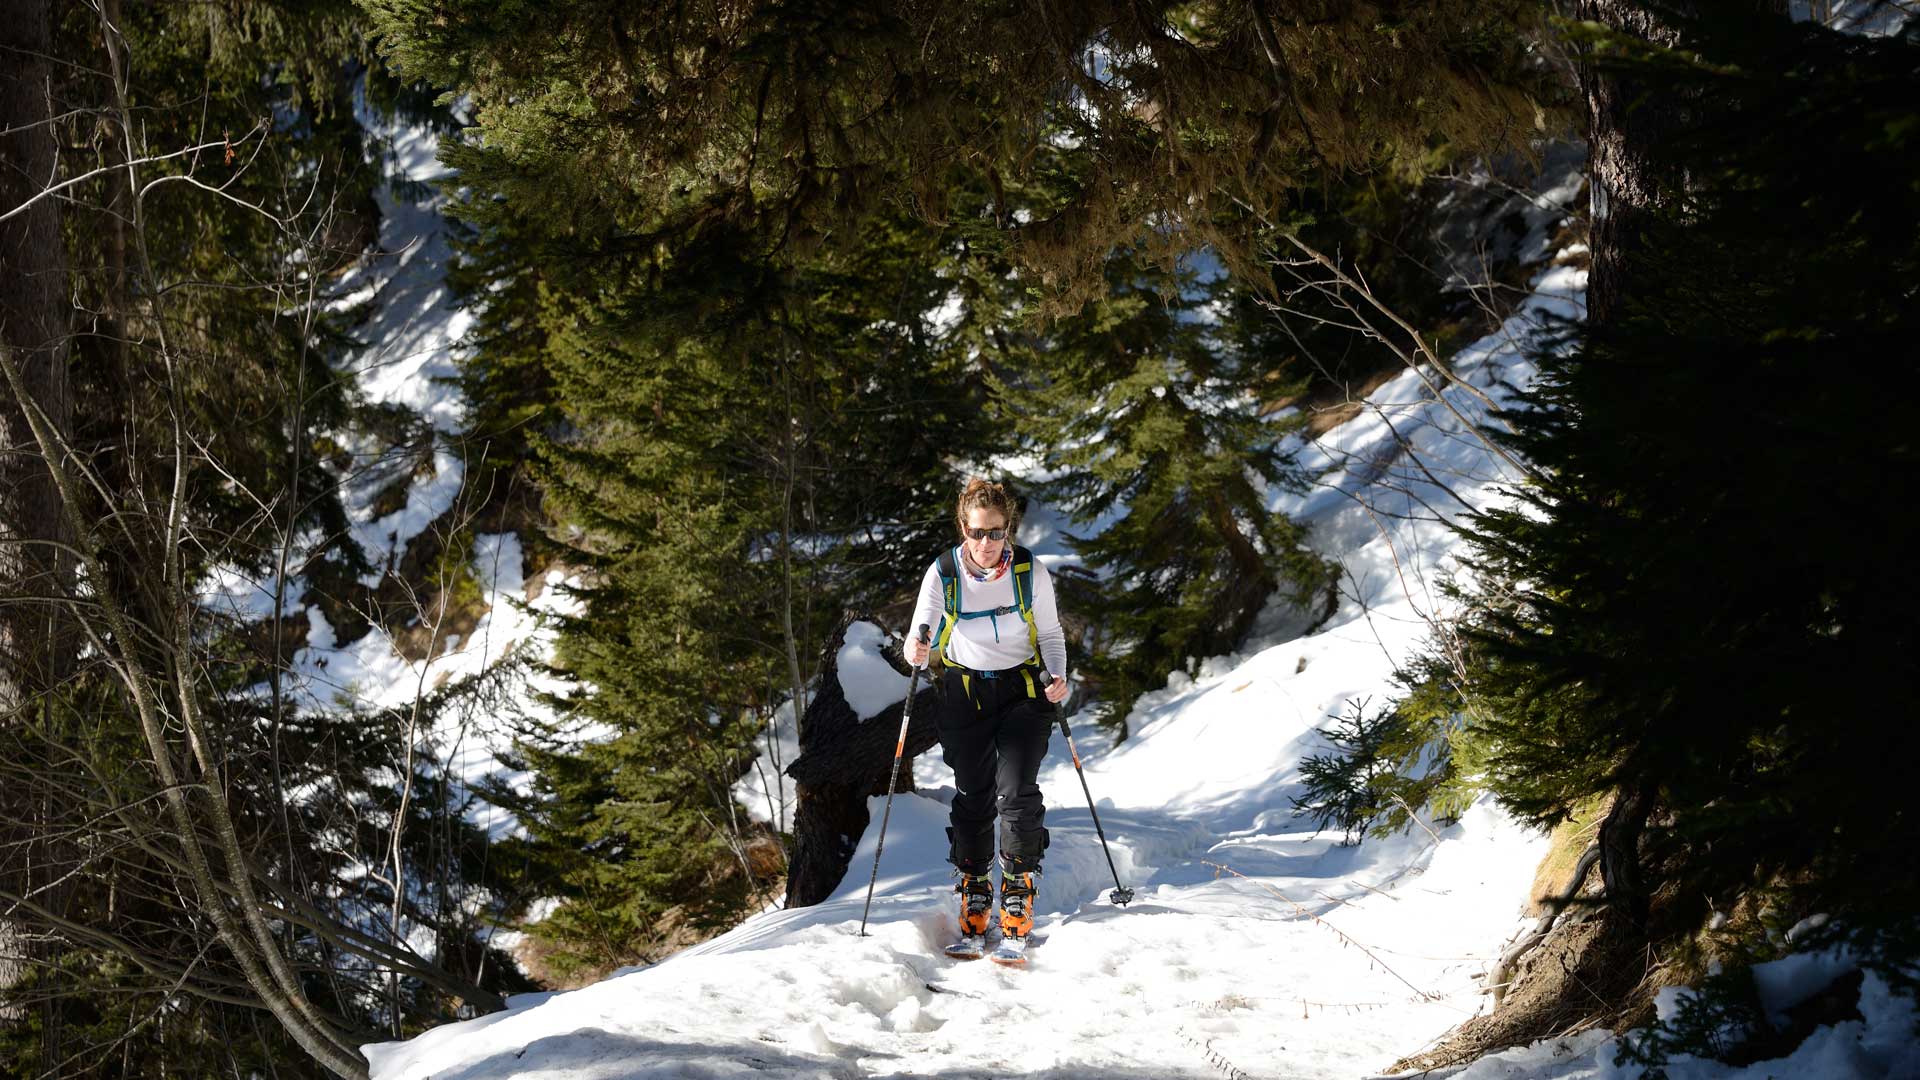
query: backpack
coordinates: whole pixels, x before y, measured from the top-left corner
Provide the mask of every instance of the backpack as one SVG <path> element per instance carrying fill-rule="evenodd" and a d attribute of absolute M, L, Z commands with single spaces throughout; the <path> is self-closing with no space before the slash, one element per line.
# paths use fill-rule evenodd
<path fill-rule="evenodd" d="M 957 562 L 957 548 L 947 548 L 939 557 L 936 564 L 942 585 L 944 611 L 936 636 L 934 648 L 946 664 L 945 649 L 958 620 L 985 617 L 993 618 L 997 640 L 998 635 L 997 618 L 1017 612 L 1025 623 L 1032 652 L 1026 663 L 1035 663 L 1038 658 L 1037 626 L 1033 613 L 1033 558 L 1029 549 L 1016 545 L 1012 549 L 1012 573 L 1016 604 L 966 613 L 959 608 L 960 586 L 960 572 Z"/>

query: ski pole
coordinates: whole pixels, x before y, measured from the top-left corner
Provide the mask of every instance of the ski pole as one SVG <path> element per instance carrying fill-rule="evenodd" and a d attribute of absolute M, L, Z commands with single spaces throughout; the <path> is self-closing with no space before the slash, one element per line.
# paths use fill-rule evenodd
<path fill-rule="evenodd" d="M 1072 759 L 1088 802 L 1089 810 L 1116 886 L 1109 898 L 1116 904 L 1123 907 L 1133 899 L 1133 890 L 1121 884 L 1084 773 L 1066 718 L 1063 703 L 1054 703 L 1056 718 L 1066 739 Z M 1056 678 L 1050 673 L 1043 673 L 1042 684 L 1043 690 Z"/>
<path fill-rule="evenodd" d="M 915 664 L 910 680 L 909 690 L 903 706 L 903 714 L 891 770 L 881 828 L 876 843 L 876 851 L 860 929 L 859 936 L 866 936 L 865 927 L 867 922 L 884 844 L 884 838 L 907 734 L 911 711 L 921 667 Z M 927 644 L 930 636 L 929 625 L 924 623 L 918 627 L 918 640 L 923 644 Z"/>

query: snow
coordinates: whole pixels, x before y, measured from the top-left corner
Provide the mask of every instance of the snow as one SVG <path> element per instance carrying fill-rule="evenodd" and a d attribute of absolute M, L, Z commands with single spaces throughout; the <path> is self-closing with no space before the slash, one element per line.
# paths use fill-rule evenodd
<path fill-rule="evenodd" d="M 355 537 L 378 569 L 364 581 L 376 585 L 385 566 L 401 557 L 412 540 L 441 520 L 462 498 L 477 504 L 480 496 L 466 489 L 467 466 L 446 436 L 457 433 L 465 417 L 465 400 L 451 381 L 473 314 L 458 307 L 444 279 L 452 259 L 441 193 L 430 188 L 422 199 L 404 198 L 391 182 L 376 193 L 382 216 L 378 255 L 353 272 L 346 285 L 379 298 L 358 336 L 370 345 L 345 361 L 356 374 L 357 392 L 370 401 L 404 406 L 428 422 L 431 472 L 408 485 L 402 508 L 376 517 L 370 497 L 385 481 L 382 468 L 370 467 L 366 483 L 350 487 L 349 514 Z M 296 685 L 312 700 L 341 699 L 363 708 L 401 708 L 445 682 L 478 675 L 521 649 L 542 660 L 550 654 L 553 632 L 541 616 L 578 611 L 565 589 L 579 580 L 560 570 L 549 570 L 531 602 L 519 537 L 506 533 L 475 536 L 469 569 L 480 585 L 486 612 L 467 635 L 444 637 L 437 652 L 422 661 L 407 660 L 379 625 L 346 648 L 335 648 L 332 632 L 313 638 L 294 658 Z M 475 715 L 471 705 L 456 715 L 443 716 L 429 740 L 450 774 L 467 786 L 493 774 L 520 788 L 526 777 L 502 773 L 496 757 L 513 739 L 506 715 Z M 359 119 L 384 138 L 390 177 L 423 184 L 447 175 L 437 158 L 438 137 L 425 126 L 390 121 L 374 112 L 356 95 Z M 535 674 L 514 696 L 514 711 L 551 720 L 537 695 L 565 689 L 557 680 Z M 495 838 L 518 830 L 509 814 L 477 801 L 469 815 Z"/>
<path fill-rule="evenodd" d="M 574 610 L 575 604 L 558 586 L 576 580 L 556 570 L 547 572 L 540 597 L 527 603 L 519 538 L 511 534 L 482 534 L 475 539 L 471 569 L 479 583 L 486 610 L 469 633 L 441 635 L 439 650 L 416 662 L 400 654 L 389 634 L 377 625 L 352 643 L 338 645 L 336 632 L 318 606 L 304 609 L 309 626 L 306 644 L 292 656 L 284 686 L 294 701 L 306 709 L 338 707 L 408 711 L 415 702 L 449 681 L 476 676 L 523 650 L 541 658 L 549 653 L 554 632 L 541 616 Z M 496 754 L 512 740 L 513 713 L 534 714 L 540 711 L 534 692 L 564 690 L 556 679 L 530 672 L 510 708 L 496 713 L 480 713 L 470 701 L 437 717 L 437 727 L 424 735 L 443 769 L 468 788 L 494 774 L 519 787 L 526 777 L 501 771 Z M 517 828 L 507 814 L 481 801 L 471 808 L 470 818 L 497 838 Z"/>
<path fill-rule="evenodd" d="M 353 376 L 354 393 L 365 403 L 394 407 L 415 420 L 394 446 L 387 436 L 332 432 L 352 453 L 352 468 L 341 487 L 352 535 L 375 569 L 360 580 L 376 588 L 414 540 L 431 528 L 449 529 L 455 507 L 478 507 L 486 495 L 473 490 L 457 438 L 467 407 L 453 381 L 473 314 L 459 307 L 444 278 L 453 257 L 442 209 L 446 197 L 430 184 L 448 175 L 437 159 L 438 137 L 429 127 L 380 115 L 356 88 L 356 117 L 382 144 L 388 181 L 375 192 L 381 215 L 378 245 L 332 287 L 331 309 L 365 311 L 354 337 L 365 345 L 333 361 Z M 433 640 L 425 658 L 411 661 L 381 625 L 347 642 L 307 594 L 305 578 L 263 579 L 231 566 L 217 567 L 199 587 L 203 607 L 246 622 L 274 616 L 276 584 L 282 587 L 285 618 L 306 621 L 306 643 L 290 657 L 283 687 L 295 708 L 311 713 L 341 708 L 409 712 L 415 702 L 451 681 L 479 675 L 522 653 L 544 661 L 551 653 L 553 632 L 546 616 L 578 610 L 564 587 L 579 582 L 563 570 L 548 570 L 540 581 L 528 582 L 519 537 L 503 533 L 475 535 L 468 566 L 485 610 L 471 630 L 433 632 L 430 610 L 419 613 L 414 626 Z M 527 776 L 503 771 L 499 758 L 526 720 L 553 720 L 539 694 L 564 690 L 557 680 L 534 672 L 489 710 L 468 702 L 437 717 L 434 729 L 420 733 L 423 748 L 454 782 L 456 794 L 491 776 L 523 791 Z M 496 839 L 519 830 L 512 816 L 482 800 L 472 800 L 467 817 Z M 306 564 L 323 537 L 299 535 L 289 547 L 289 566 Z M 399 484 L 399 506 L 381 512 L 380 501 Z"/>
<path fill-rule="evenodd" d="M 1796 21 L 1822 21 L 1835 30 L 1872 37 L 1895 36 L 1902 32 L 1907 22 L 1916 17 L 1909 5 L 1880 0 L 1827 0 L 1818 4 L 1807 0 L 1791 0 L 1788 6 L 1789 15 Z"/>
<path fill-rule="evenodd" d="M 791 829 L 796 792 L 793 783 L 784 776 L 786 767 L 799 757 L 798 731 L 791 700 L 777 707 L 769 718 L 761 740 L 761 751 L 753 766 L 732 788 L 733 797 L 756 820 L 769 823 L 778 831 L 785 832 Z"/>
<path fill-rule="evenodd" d="M 951 776 L 932 753 L 915 762 L 916 792 L 895 797 L 865 937 L 857 936 L 877 839 L 870 827 L 835 895 L 811 908 L 769 911 L 665 961 L 576 991 L 515 998 L 511 1010 L 366 1049 L 376 1080 L 788 1076 L 1345 1077 L 1377 1072 L 1486 1007 L 1479 980 L 1507 941 L 1527 923 L 1521 905 L 1546 843 L 1488 804 L 1356 847 L 1313 832 L 1291 813 L 1301 758 L 1324 747 L 1316 728 L 1355 699 L 1388 695 L 1391 674 L 1446 612 L 1437 583 L 1457 568 L 1457 538 L 1446 525 L 1465 510 L 1493 505 L 1518 478 L 1438 398 L 1477 421 L 1485 407 L 1469 390 L 1410 372 L 1381 386 L 1360 416 L 1299 451 L 1321 480 L 1304 496 L 1274 492 L 1271 507 L 1306 520 L 1317 548 L 1340 565 L 1344 586 L 1337 616 L 1307 635 L 1305 615 L 1276 600 L 1236 655 L 1209 658 L 1138 702 L 1123 745 L 1084 725 L 1074 736 L 1114 859 L 1110 871 L 1071 760 L 1056 751 L 1041 776 L 1052 840 L 1041 882 L 1031 967 L 1020 972 L 940 956 L 951 931 L 951 876 L 943 859 Z M 1915 1075 L 1912 1005 L 1869 974 L 1861 993 L 1864 1020 L 1822 1029 L 1788 1060 L 1740 1069 L 1687 1059 L 1670 1070 L 1676 1080 L 1782 1075 L 1832 1077 Z M 1579 317 L 1584 275 L 1565 267 L 1546 269 L 1505 327 L 1453 358 L 1455 373 L 1497 403 L 1534 375 L 1521 347 L 1557 319 Z M 1452 1075 L 1536 1079 L 1635 1076 L 1612 1062 L 1618 1043 L 1595 1031 L 1487 1057 Z M 904 695 L 907 682 L 879 657 L 884 631 L 858 622 L 838 655 L 843 690 L 858 715 L 870 718 Z M 1827 984 L 1846 959 L 1795 956 L 1761 968 L 1768 1006 L 1782 1009 Z M 763 766 L 735 789 L 755 814 L 790 822 L 792 788 Z M 1034 506 L 1022 534 L 1052 566 L 1070 562 L 1055 515 Z M 791 708 L 770 719 L 770 759 L 789 762 L 796 751 Z M 1126 909 L 1111 903 L 1114 872 L 1138 894 Z"/>
<path fill-rule="evenodd" d="M 947 932 L 947 875 L 926 862 L 883 870 L 868 939 L 852 936 L 867 882 L 855 873 L 825 905 L 767 915 L 655 967 L 504 1014 L 437 1030 L 407 1043 L 368 1047 L 376 1077 L 549 1075 L 575 1078 L 745 1075 L 757 1071 L 799 1076 L 1048 1074 L 1146 1076 L 1204 1075 L 1209 1067 L 1194 1040 L 1244 1067 L 1282 1057 L 1307 1075 L 1351 1075 L 1357 1056 L 1388 1062 L 1401 1048 L 1407 1012 L 1437 1032 L 1471 1011 L 1475 987 L 1465 975 L 1487 959 L 1474 932 L 1488 926 L 1473 890 L 1487 885 L 1484 852 L 1512 839 L 1494 815 L 1480 812 L 1463 822 L 1456 851 L 1431 850 L 1419 892 L 1433 897 L 1434 924 L 1388 929 L 1389 909 L 1344 930 L 1357 936 L 1373 934 L 1381 959 L 1411 977 L 1455 984 L 1439 999 L 1412 1001 L 1416 993 L 1248 882 L 1195 872 L 1163 880 L 1124 911 L 1081 895 L 1100 891 L 1105 868 L 1050 860 L 1031 970 L 1017 973 L 937 958 Z M 1377 876 L 1365 850 L 1311 842 L 1318 862 L 1284 876 L 1319 915 L 1370 895 L 1342 876 Z M 902 796 L 895 803 L 889 848 L 925 850 L 938 843 L 946 814 L 933 800 Z M 1140 843 L 1171 855 L 1205 841 L 1194 830 L 1141 832 Z M 1492 884 L 1517 896 L 1532 868 L 1521 860 Z M 856 868 L 871 864 L 871 837 L 853 856 Z"/>
<path fill-rule="evenodd" d="M 1086 724 L 1074 732 L 1087 788 L 1058 740 L 1041 777 L 1052 840 L 1040 886 L 1031 968 L 1021 971 L 944 959 L 953 902 L 944 835 L 952 776 L 933 752 L 913 762 L 916 792 L 895 797 L 865 937 L 858 935 L 878 828 L 860 837 L 846 880 L 819 906 L 760 913 L 722 936 L 580 990 L 515 996 L 506 1011 L 365 1048 L 375 1080 L 786 1076 L 1347 1077 L 1376 1073 L 1487 1007 L 1479 983 L 1502 947 L 1530 922 L 1521 908 L 1546 841 L 1484 802 L 1453 822 L 1425 820 L 1401 835 L 1347 847 L 1293 816 L 1302 759 L 1326 746 L 1317 729 L 1355 700 L 1390 696 L 1392 675 L 1448 613 L 1439 583 L 1459 570 L 1455 520 L 1501 502 L 1521 476 L 1468 428 L 1535 376 L 1525 349 L 1557 320 L 1581 317 L 1584 272 L 1549 266 L 1504 327 L 1450 359 L 1461 386 L 1430 370 L 1406 373 L 1378 388 L 1358 417 L 1295 449 L 1317 483 L 1302 495 L 1273 490 L 1268 507 L 1308 523 L 1312 544 L 1340 567 L 1341 605 L 1325 626 L 1276 598 L 1236 653 L 1203 659 L 1136 703 L 1125 744 Z M 372 460 L 349 513 L 372 558 L 382 565 L 458 500 L 466 470 L 441 435 L 457 429 L 464 406 L 447 384 L 465 326 L 439 274 L 448 257 L 436 199 L 414 205 L 384 194 L 383 255 L 349 288 L 379 303 L 355 366 L 369 399 L 406 405 L 426 419 L 432 441 L 400 510 L 375 517 L 370 499 L 391 477 L 392 462 Z M 478 625 L 427 661 L 407 662 L 379 629 L 343 647 L 319 610 L 306 608 L 310 635 L 293 662 L 303 700 L 400 708 L 444 679 L 476 674 L 522 647 L 544 657 L 550 644 L 538 615 L 566 605 L 559 571 L 531 604 L 517 537 L 480 536 L 471 565 L 489 606 Z M 1684 1059 L 1669 1069 L 1674 1079 L 1920 1076 L 1912 1003 L 1869 974 L 1861 989 L 1862 1020 L 1822 1028 L 1788 1059 L 1741 1069 Z M 1543 1080 L 1626 1077 L 1611 1033 L 1592 1031 L 1490 1056 L 1448 1075 Z M 733 790 L 754 815 L 789 828 L 795 791 L 782 773 L 798 752 L 791 704 L 768 716 L 764 755 Z M 908 682 L 880 657 L 883 628 L 855 623 L 838 656 L 842 692 L 859 717 L 871 718 L 904 696 Z M 492 748 L 508 737 L 486 716 L 445 717 L 430 739 L 454 775 L 469 784 L 499 767 Z M 1759 975 L 1769 1009 L 1784 1009 L 1828 984 L 1847 959 L 1790 956 Z M 1033 505 L 1020 537 L 1054 571 L 1076 564 L 1061 514 Z M 269 612 L 274 587 L 229 574 L 208 584 L 209 599 L 258 616 Z M 393 159 L 410 178 L 435 176 L 430 133 L 390 131 Z M 1116 874 L 1137 896 L 1125 909 L 1110 900 Z M 1085 790 L 1094 798 L 1110 848 L 1098 839 Z M 498 813 L 484 823 L 498 836 L 514 826 Z"/>
<path fill-rule="evenodd" d="M 492 1016 L 367 1049 L 376 1078 L 604 1077 L 993 1075 L 1191 1077 L 1220 1075 L 1223 1063 L 1252 1075 L 1347 1076 L 1381 1069 L 1483 1008 L 1478 978 L 1525 917 L 1520 905 L 1546 842 L 1486 804 L 1391 838 L 1348 847 L 1293 817 L 1301 757 L 1324 747 L 1316 728 L 1356 697 L 1385 695 L 1394 664 L 1419 646 L 1439 605 L 1431 585 L 1452 564 L 1454 537 L 1437 516 L 1397 517 L 1369 511 L 1356 498 L 1390 507 L 1449 498 L 1398 450 L 1387 420 L 1455 494 L 1480 507 L 1513 479 L 1411 373 L 1382 387 L 1368 413 L 1306 451 L 1323 483 L 1305 496 L 1274 495 L 1275 506 L 1307 519 L 1323 552 L 1341 562 L 1350 590 L 1336 618 L 1307 637 L 1300 614 L 1275 605 L 1237 655 L 1211 658 L 1139 701 L 1124 745 L 1085 724 L 1074 735 L 1119 877 L 1138 892 L 1126 909 L 1110 902 L 1114 881 L 1069 755 L 1054 752 L 1041 776 L 1052 840 L 1042 878 L 1032 966 L 1021 972 L 942 958 L 953 906 L 944 830 L 952 777 L 931 753 L 915 763 L 916 792 L 895 797 L 866 938 L 857 936 L 876 839 L 869 828 L 837 893 L 814 908 L 770 911 L 660 964 Z M 1547 310 L 1578 312 L 1579 273 L 1553 269 L 1504 332 L 1457 358 L 1460 374 L 1497 395 L 1496 379 L 1529 377 L 1517 347 Z M 839 655 L 843 691 L 863 718 L 902 697 L 906 681 L 880 659 L 881 628 L 857 623 Z M 1036 506 L 1022 536 L 1050 560 L 1067 561 L 1056 519 Z M 763 769 L 738 790 L 755 813 L 791 798 Z M 791 759 L 791 711 L 773 719 L 774 742 Z M 1456 387 L 1448 399 L 1464 413 L 1480 404 Z"/>
<path fill-rule="evenodd" d="M 276 585 L 283 587 L 282 601 L 285 610 L 291 611 L 299 602 L 303 585 L 298 577 L 287 578 L 282 586 L 277 574 L 260 580 L 232 566 L 221 565 L 213 567 L 199 586 L 198 600 L 201 606 L 223 616 L 245 622 L 253 622 L 271 617 L 275 610 Z M 301 550 L 311 546 L 312 538 L 304 545 L 297 545 Z"/>
<path fill-rule="evenodd" d="M 1755 965 L 1752 970 L 1755 986 L 1770 1023 L 1781 1025 L 1786 1022 L 1788 1011 L 1828 986 L 1838 977 L 1857 969 L 1857 960 L 1844 950 L 1825 950 L 1790 955 L 1777 960 Z"/>
<path fill-rule="evenodd" d="M 347 485 L 353 534 L 375 569 L 363 578 L 365 584 L 376 585 L 385 569 L 403 557 L 407 544 L 451 509 L 465 490 L 466 463 L 442 437 L 459 431 L 464 421 L 465 401 L 454 384 L 462 342 L 472 322 L 472 312 L 459 308 L 444 279 L 453 257 L 442 207 L 446 199 L 437 190 L 418 200 L 403 197 L 394 184 L 429 184 L 448 175 L 437 159 L 438 139 L 428 127 L 385 119 L 366 104 L 363 86 L 356 89 L 356 115 L 364 127 L 380 136 L 386 149 L 389 181 L 375 192 L 381 218 L 377 253 L 352 270 L 342 282 L 340 307 L 370 298 L 378 299 L 355 335 L 369 345 L 344 361 L 355 377 L 357 394 L 370 403 L 403 406 L 426 422 L 424 437 L 431 440 L 428 479 L 408 485 L 404 507 L 376 517 L 373 498 L 405 469 L 422 470 L 415 448 L 362 443 L 354 447 L 360 475 Z"/>
<path fill-rule="evenodd" d="M 843 695 L 858 718 L 864 721 L 905 698 L 910 677 L 899 675 L 880 653 L 888 635 L 871 622 L 857 621 L 849 626 L 836 659 L 837 669 Z"/>
<path fill-rule="evenodd" d="M 360 391 L 374 401 L 407 405 L 443 432 L 459 431 L 465 404 L 457 389 L 441 380 L 457 377 L 456 352 L 474 316 L 458 307 L 445 284 L 445 268 L 453 263 L 442 207 L 445 200 L 437 191 L 420 200 L 400 197 L 391 181 L 375 192 L 381 215 L 378 256 L 355 270 L 343 287 L 357 297 L 377 295 L 381 302 L 357 335 L 371 345 L 352 360 Z M 356 88 L 356 114 L 363 126 L 382 137 L 388 157 L 388 176 L 424 185 L 450 175 L 438 159 L 438 137 L 426 126 L 389 120 L 367 106 L 362 88 Z"/>
<path fill-rule="evenodd" d="M 1787 1057 L 1738 1067 L 1681 1055 L 1664 1066 L 1669 1080 L 1902 1080 L 1920 1075 L 1920 1045 L 1912 1036 L 1917 1017 L 1912 998 L 1893 994 L 1878 974 L 1865 974 L 1858 1003 L 1863 1019 L 1821 1027 Z M 1463 1068 L 1430 1075 L 1461 1080 L 1638 1080 L 1639 1066 L 1613 1064 L 1618 1050 L 1617 1040 L 1603 1029 L 1490 1055 Z M 1678 988 L 1666 988 L 1660 997 L 1670 1000 L 1685 992 Z M 1799 960 L 1796 955 L 1774 963 Z"/>

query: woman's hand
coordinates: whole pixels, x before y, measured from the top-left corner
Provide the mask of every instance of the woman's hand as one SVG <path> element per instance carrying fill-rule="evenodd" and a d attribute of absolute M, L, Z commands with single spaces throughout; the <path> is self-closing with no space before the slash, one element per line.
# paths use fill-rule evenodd
<path fill-rule="evenodd" d="M 1068 682 L 1063 678 L 1054 678 L 1044 689 L 1045 695 L 1050 702 L 1058 704 L 1068 696 L 1070 689 Z"/>
<path fill-rule="evenodd" d="M 912 667 L 922 667 L 926 664 L 930 650 L 928 644 L 909 638 L 904 644 L 903 653 L 906 660 Z"/>

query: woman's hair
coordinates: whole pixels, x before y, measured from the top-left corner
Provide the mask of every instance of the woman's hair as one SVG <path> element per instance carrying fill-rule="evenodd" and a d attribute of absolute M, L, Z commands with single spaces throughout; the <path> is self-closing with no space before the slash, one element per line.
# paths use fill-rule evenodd
<path fill-rule="evenodd" d="M 1019 510 L 1014 498 L 1004 485 L 991 482 L 977 476 L 969 479 L 960 495 L 956 507 L 955 522 L 963 537 L 969 514 L 973 509 L 988 509 L 997 511 L 1004 517 L 1010 540 L 1019 522 Z"/>

